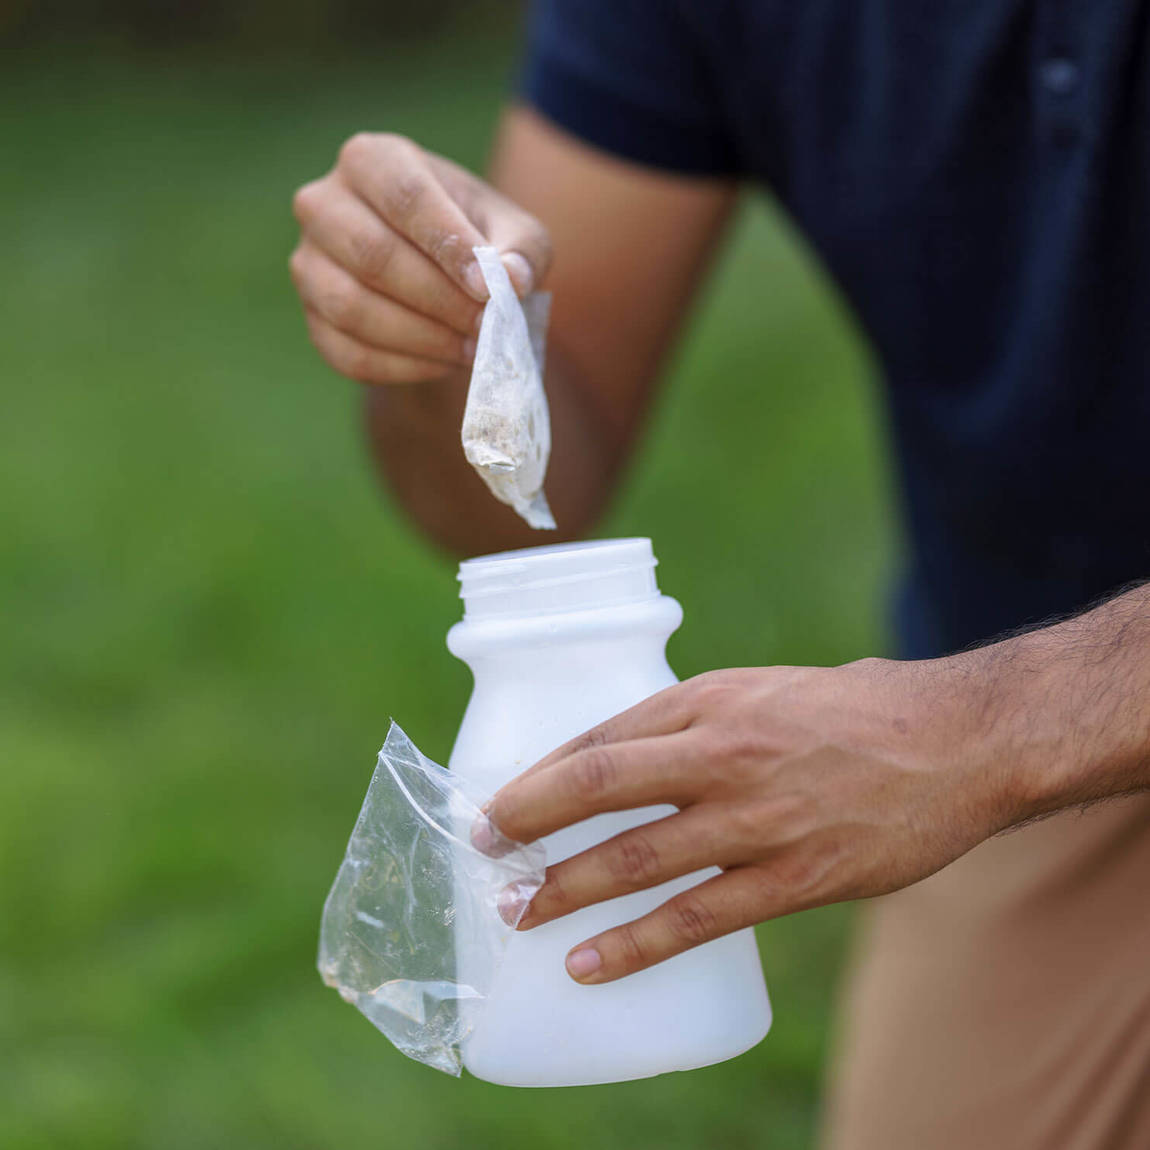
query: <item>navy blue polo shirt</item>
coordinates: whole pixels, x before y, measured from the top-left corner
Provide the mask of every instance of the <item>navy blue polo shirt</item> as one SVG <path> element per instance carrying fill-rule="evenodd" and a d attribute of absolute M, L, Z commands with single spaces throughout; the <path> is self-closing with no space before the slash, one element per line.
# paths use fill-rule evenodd
<path fill-rule="evenodd" d="M 887 386 L 911 547 L 896 611 L 903 655 L 919 658 L 958 649 L 1010 628 L 1076 609 L 1131 580 L 1150 576 L 1150 34 L 1150 3 L 1129 0 L 543 0 L 533 7 L 523 85 L 525 98 L 555 123 L 592 144 L 645 165 L 682 173 L 730 175 L 770 186 L 800 226 L 849 300 L 877 352 Z"/>

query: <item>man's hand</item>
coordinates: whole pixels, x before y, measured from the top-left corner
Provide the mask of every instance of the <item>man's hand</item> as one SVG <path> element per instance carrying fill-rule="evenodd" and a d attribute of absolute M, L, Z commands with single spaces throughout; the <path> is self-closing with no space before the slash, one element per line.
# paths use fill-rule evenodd
<path fill-rule="evenodd" d="M 507 109 L 493 153 L 489 183 L 398 135 L 359 133 L 343 146 L 333 171 L 297 191 L 294 204 L 302 235 L 290 262 L 311 338 L 329 364 L 342 374 L 371 385 L 364 390 L 365 417 L 377 463 L 397 499 L 429 536 L 463 556 L 536 544 L 539 539 L 512 510 L 494 499 L 461 453 L 459 436 L 484 289 L 471 248 L 484 242 L 498 248 L 518 293 L 545 286 L 553 293 L 545 385 L 551 413 L 552 447 L 546 494 L 563 538 L 584 534 L 601 513 L 636 437 L 666 353 L 736 200 L 732 181 L 672 175 L 629 164 L 582 144 L 525 107 Z"/>
<path fill-rule="evenodd" d="M 609 982 L 731 931 L 805 908 L 891 892 L 928 876 L 996 832 L 1057 810 L 1150 788 L 1150 589 L 1137 587 L 1084 614 L 974 651 L 919 663 L 869 659 L 835 668 L 766 668 L 712 672 L 667 689 L 560 748 L 496 793 L 486 813 L 507 837 L 527 842 L 601 812 L 668 802 L 679 812 L 627 832 L 552 867 L 518 926 L 526 930 L 579 908 L 715 865 L 724 871 L 639 919 L 581 943 L 567 956 L 570 974 L 582 982 Z M 521 910 L 510 887 L 504 912 L 510 920 Z"/>
<path fill-rule="evenodd" d="M 496 501 L 463 456 L 459 439 L 479 315 L 487 292 L 472 258 L 473 245 L 495 245 L 519 294 L 545 285 L 555 295 L 548 338 L 546 390 L 551 413 L 552 447 L 546 494 L 563 538 L 583 535 L 602 512 L 638 432 L 662 364 L 738 194 L 733 182 L 655 172 L 588 148 L 524 106 L 507 109 L 493 153 L 489 183 L 398 135 L 359 133 L 343 146 L 333 171 L 297 191 L 294 204 L 302 235 L 290 262 L 312 340 L 328 363 L 344 375 L 371 385 L 364 390 L 365 415 L 376 461 L 399 502 L 431 537 L 462 556 L 535 544 L 540 540 L 511 509 Z"/>
<path fill-rule="evenodd" d="M 586 906 L 715 865 L 725 872 L 683 893 L 645 917 L 588 940 L 568 955 L 568 970 L 583 982 L 605 982 L 634 972 L 725 933 L 804 908 L 889 892 L 925 877 L 1011 822 L 1014 814 L 994 772 L 962 757 L 974 716 L 962 716 L 946 697 L 957 697 L 955 676 L 939 663 L 898 663 L 874 659 L 835 668 L 764 668 L 713 672 L 667 689 L 556 751 L 496 794 L 487 813 L 506 836 L 528 842 L 597 813 L 666 802 L 679 808 L 678 813 L 634 829 L 552 867 L 519 926 L 527 929 Z"/>
<path fill-rule="evenodd" d="M 541 223 L 473 174 L 397 135 L 360 133 L 345 143 L 332 172 L 298 190 L 293 205 L 302 235 L 290 261 L 293 280 L 302 299 L 311 340 L 329 364 L 344 375 L 365 383 L 404 384 L 441 379 L 471 362 L 486 288 L 471 248 L 488 243 L 499 249 L 516 290 L 523 295 L 541 282 L 550 264 L 550 238 Z"/>

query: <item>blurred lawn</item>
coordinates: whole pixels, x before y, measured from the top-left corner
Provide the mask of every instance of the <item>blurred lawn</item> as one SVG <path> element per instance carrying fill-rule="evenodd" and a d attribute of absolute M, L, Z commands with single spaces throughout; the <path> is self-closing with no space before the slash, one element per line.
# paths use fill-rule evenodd
<path fill-rule="evenodd" d="M 308 348 L 286 276 L 292 187 L 326 168 L 340 139 L 362 126 L 394 128 L 469 163 L 479 165 L 506 79 L 510 48 L 462 43 L 437 54 L 250 68 L 63 57 L 7 62 L 0 81 L 1 366 L 4 398 L 0 434 L 0 1145 L 10 1148 L 490 1148 L 800 1147 L 809 1145 L 848 913 L 838 907 L 769 925 L 760 934 L 778 1019 L 762 1047 L 729 1065 L 653 1081 L 578 1091 L 515 1091 L 444 1077 L 404 1059 L 319 981 L 313 966 L 318 917 L 391 713 L 431 755 L 446 757 L 468 690 L 467 672 L 447 655 L 442 638 L 458 613 L 453 566 L 428 550 L 381 497 L 362 449 L 356 390 L 328 373 Z M 671 652 L 682 676 L 725 664 L 840 661 L 882 648 L 881 594 L 891 537 L 865 354 L 830 294 L 774 218 L 754 202 L 687 339 L 645 451 L 603 533 L 653 536 L 664 588 L 684 602 L 688 619 Z"/>

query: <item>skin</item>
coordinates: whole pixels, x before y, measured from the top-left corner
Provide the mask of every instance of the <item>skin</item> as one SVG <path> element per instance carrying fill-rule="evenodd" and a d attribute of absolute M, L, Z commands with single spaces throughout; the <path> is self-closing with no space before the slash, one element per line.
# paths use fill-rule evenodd
<path fill-rule="evenodd" d="M 992 835 L 1052 811 L 1150 787 L 1150 592 L 1141 587 L 1073 620 L 962 655 L 922 662 L 863 661 L 834 668 L 751 668 L 713 672 L 672 687 L 555 751 L 494 796 L 488 820 L 512 840 L 530 841 L 602 811 L 668 802 L 678 812 L 553 866 L 525 914 L 515 890 L 505 892 L 504 915 L 526 930 L 576 909 L 713 865 L 723 872 L 642 918 L 579 944 L 567 958 L 571 976 L 588 983 L 616 980 L 730 931 L 805 908 L 893 891 L 933 873 Z M 483 242 L 497 246 L 519 293 L 543 286 L 554 292 L 546 384 L 554 426 L 547 494 L 565 539 L 584 534 L 601 514 L 638 437 L 662 365 L 729 219 L 738 190 L 728 182 L 656 173 L 595 152 L 523 109 L 511 109 L 501 128 L 488 183 L 399 136 L 362 133 L 344 144 L 332 172 L 300 189 L 293 204 L 302 233 L 290 265 L 313 343 L 336 372 L 365 384 L 366 420 L 376 459 L 400 503 L 427 535 L 462 555 L 536 544 L 541 538 L 491 496 L 463 458 L 458 435 L 484 290 L 470 248 Z M 485 822 L 475 829 L 476 844 L 496 849 Z"/>
<path fill-rule="evenodd" d="M 335 371 L 365 384 L 366 421 L 376 460 L 395 496 L 424 532 L 455 555 L 469 555 L 584 536 L 600 517 L 636 442 L 659 372 L 734 206 L 738 190 L 731 182 L 666 175 L 619 161 L 580 144 L 528 110 L 513 107 L 504 118 L 493 155 L 490 185 L 400 136 L 359 134 L 343 145 L 333 171 L 297 191 L 294 206 L 302 233 L 290 265 L 313 343 Z M 501 251 L 517 291 L 543 287 L 553 292 L 546 386 L 552 417 L 552 451 L 546 491 L 561 531 L 542 538 L 492 496 L 462 456 L 459 439 L 474 336 L 484 294 L 470 247 L 489 242 Z"/>
<path fill-rule="evenodd" d="M 546 882 L 524 912 L 516 890 L 507 891 L 502 913 L 524 931 L 580 908 L 711 866 L 724 872 L 666 902 L 648 915 L 578 944 L 567 957 L 570 975 L 588 984 L 615 980 L 731 931 L 810 907 L 892 892 L 927 876 L 998 832 L 1063 809 L 1150 788 L 1150 588 L 1142 587 L 1073 620 L 972 652 L 920 663 L 869 659 L 835 668 L 755 668 L 711 672 L 670 688 L 560 748 L 497 793 L 486 815 L 508 838 L 527 842 L 600 812 L 668 802 L 679 811 L 548 868 Z"/>

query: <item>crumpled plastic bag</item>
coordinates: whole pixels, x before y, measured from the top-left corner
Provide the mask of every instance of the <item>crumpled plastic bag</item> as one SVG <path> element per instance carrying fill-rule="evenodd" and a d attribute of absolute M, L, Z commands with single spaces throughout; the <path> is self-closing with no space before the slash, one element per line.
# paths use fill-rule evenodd
<path fill-rule="evenodd" d="M 343 860 L 324 906 L 317 965 L 324 982 L 353 1004 L 404 1054 L 458 1077 L 462 1068 L 460 1048 L 483 1007 L 516 921 L 506 922 L 499 913 L 499 894 L 514 883 L 523 908 L 543 883 L 546 861 L 543 846 L 512 843 L 488 823 L 496 842 L 488 855 L 472 846 L 470 836 L 488 796 L 478 795 L 459 779 L 422 755 L 398 725 L 392 722 Z M 457 967 L 468 970 L 466 985 L 457 976 Z"/>
<path fill-rule="evenodd" d="M 480 246 L 473 250 L 489 291 L 479 332 L 461 433 L 464 454 L 498 500 L 510 505 L 533 529 L 557 528 L 542 489 L 550 452 L 550 417 L 542 380 L 551 297 L 549 293 L 531 293 L 520 303 L 496 248 Z"/>

